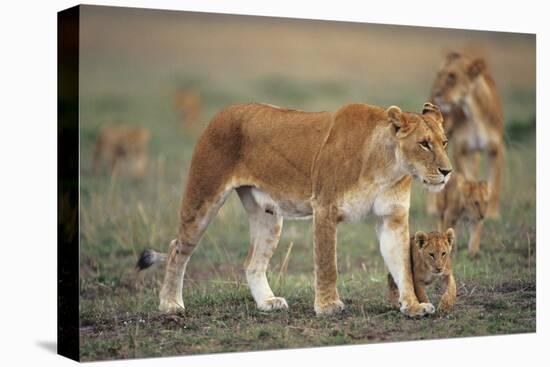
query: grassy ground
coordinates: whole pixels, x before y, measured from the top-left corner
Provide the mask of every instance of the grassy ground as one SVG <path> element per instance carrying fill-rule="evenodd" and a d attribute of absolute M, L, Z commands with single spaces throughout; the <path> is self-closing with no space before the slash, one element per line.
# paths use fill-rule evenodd
<path fill-rule="evenodd" d="M 430 49 L 423 41 L 427 31 L 408 31 L 406 38 L 396 40 L 394 31 L 356 32 L 358 25 L 345 29 L 286 25 L 284 32 L 273 25 L 255 33 L 241 20 L 221 33 L 206 33 L 209 47 L 181 41 L 174 16 L 157 23 L 148 15 L 137 24 L 132 16 L 115 19 L 98 14 L 83 19 L 81 97 L 81 275 L 81 351 L 83 360 L 108 359 L 268 349 L 535 332 L 536 273 L 534 84 L 530 84 L 532 41 L 518 36 L 501 37 L 445 32 L 429 36 L 437 44 Z M 425 100 L 443 44 L 459 44 L 476 37 L 490 51 L 501 88 L 507 120 L 507 149 L 501 220 L 485 223 L 479 259 L 468 258 L 465 251 L 467 239 L 459 228 L 459 252 L 453 261 L 458 285 L 457 305 L 452 313 L 412 320 L 391 309 L 386 299 L 385 267 L 377 246 L 373 217 L 362 223 L 340 225 L 338 236 L 339 291 L 347 307 L 342 315 L 318 319 L 313 313 L 313 260 L 311 222 L 285 222 L 279 247 L 272 259 L 269 276 L 275 293 L 288 299 L 289 311 L 269 313 L 257 311 L 246 284 L 242 265 L 248 249 L 248 223 L 236 194 L 232 194 L 209 228 L 189 264 L 184 291 L 185 315 L 165 316 L 156 311 L 163 268 L 153 268 L 137 278 L 133 268 L 141 250 L 149 246 L 163 251 L 178 231 L 178 204 L 197 134 L 183 130 L 173 103 L 173 92 L 183 85 L 192 86 L 204 98 L 203 126 L 216 110 L 232 102 L 261 101 L 310 110 L 331 109 L 350 101 L 366 101 L 379 105 L 398 104 L 408 110 L 417 110 Z M 91 150 L 99 127 L 113 121 L 147 127 L 151 132 L 151 166 L 144 180 L 90 174 Z M 363 34 L 369 39 L 394 40 L 383 50 L 420 48 L 423 52 L 408 52 L 409 64 L 405 72 L 387 59 L 373 60 L 370 51 L 357 47 Z M 216 64 L 212 59 L 223 56 L 229 38 L 246 36 L 249 46 L 268 34 L 276 46 L 262 51 L 271 53 L 268 61 L 259 58 L 253 68 L 245 51 L 232 53 Z M 377 70 L 371 73 L 358 63 L 325 52 L 320 60 L 318 49 L 301 50 L 292 42 L 285 50 L 274 35 L 296 34 L 296 44 L 322 32 L 323 47 L 334 47 Z M 435 229 L 435 219 L 425 216 L 425 194 L 415 183 L 411 206 L 411 231 Z M 187 18 L 182 27 L 188 32 L 201 26 Z M 439 291 L 435 285 L 429 291 L 432 301 L 437 304 Z M 145 30 L 146 36 L 121 42 L 126 34 L 138 35 Z M 281 57 L 294 68 L 285 75 Z M 340 34 L 355 40 L 342 46 Z M 183 56 L 173 51 L 180 45 L 186 51 Z M 304 70 L 304 76 L 296 76 L 295 70 Z M 146 51 L 152 41 L 156 48 Z M 310 67 L 299 64 L 305 59 Z M 99 37 L 106 31 L 110 37 Z"/>

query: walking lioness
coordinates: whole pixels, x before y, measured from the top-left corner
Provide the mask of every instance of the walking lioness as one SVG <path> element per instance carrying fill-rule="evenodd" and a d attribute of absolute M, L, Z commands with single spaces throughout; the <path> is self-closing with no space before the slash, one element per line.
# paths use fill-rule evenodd
<path fill-rule="evenodd" d="M 449 179 L 452 168 L 445 150 L 447 142 L 442 126 L 442 117 L 439 109 L 430 103 L 425 103 L 422 114 L 403 112 L 395 105 L 387 109 L 363 104 L 346 105 L 335 112 L 305 112 L 285 109 L 263 104 L 232 105 L 218 113 L 212 120 L 195 147 L 181 208 L 181 223 L 178 237 L 172 241 L 166 259 L 166 272 L 160 295 L 160 310 L 168 312 L 183 309 L 182 291 L 185 268 L 191 255 L 209 223 L 231 191 L 236 190 L 249 217 L 250 247 L 245 263 L 246 277 L 258 309 L 264 310 L 288 308 L 285 299 L 274 295 L 266 279 L 266 269 L 278 242 L 284 218 L 295 219 L 313 217 L 314 229 L 315 291 L 314 309 L 317 314 L 331 314 L 344 309 L 337 290 L 336 233 L 340 221 L 357 221 L 371 211 L 380 218 L 377 230 L 382 255 L 399 290 L 400 310 L 408 316 L 418 316 L 435 312 L 432 304 L 418 302 L 412 281 L 410 262 L 408 218 L 412 177 L 416 177 L 431 191 L 440 191 Z M 137 267 L 144 268 L 165 256 L 150 256 L 140 259 Z"/>
<path fill-rule="evenodd" d="M 488 177 L 490 196 L 487 217 L 496 219 L 499 215 L 499 206 L 502 172 L 504 165 L 505 146 L 504 141 L 504 118 L 499 94 L 488 67 L 484 59 L 457 52 L 452 52 L 447 55 L 446 59 L 438 73 L 432 88 L 432 99 L 442 110 L 445 117 L 446 129 L 453 143 L 454 156 L 457 169 L 469 179 L 477 179 L 481 153 L 487 154 L 489 172 Z M 433 204 L 428 212 L 434 212 Z"/>

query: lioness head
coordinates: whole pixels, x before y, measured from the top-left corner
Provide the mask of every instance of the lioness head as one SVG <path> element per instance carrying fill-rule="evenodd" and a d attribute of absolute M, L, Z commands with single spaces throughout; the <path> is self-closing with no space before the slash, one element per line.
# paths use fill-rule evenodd
<path fill-rule="evenodd" d="M 433 232 L 428 233 L 420 231 L 416 232 L 414 239 L 420 253 L 423 261 L 434 275 L 439 275 L 444 271 L 454 243 L 455 237 L 454 230 L 450 227 L 445 233 Z"/>
<path fill-rule="evenodd" d="M 466 213 L 466 217 L 473 221 L 483 220 L 487 211 L 489 199 L 489 190 L 487 181 L 470 181 L 466 180 L 460 184 L 459 188 L 463 197 L 464 209 Z"/>
<path fill-rule="evenodd" d="M 481 58 L 475 58 L 456 52 L 450 52 L 447 56 L 443 65 L 437 74 L 436 78 L 432 87 L 432 101 L 440 107 L 445 112 L 449 112 L 453 105 L 461 104 L 464 99 L 470 92 L 475 81 L 482 73 L 486 67 L 485 61 Z"/>
<path fill-rule="evenodd" d="M 397 158 L 408 173 L 419 180 L 431 191 L 440 191 L 449 180 L 452 169 L 446 150 L 448 142 L 443 129 L 443 118 L 438 107 L 428 102 L 423 107 L 422 114 L 403 112 L 399 107 L 391 106 L 386 111 L 388 119 L 394 128 L 397 147 Z"/>

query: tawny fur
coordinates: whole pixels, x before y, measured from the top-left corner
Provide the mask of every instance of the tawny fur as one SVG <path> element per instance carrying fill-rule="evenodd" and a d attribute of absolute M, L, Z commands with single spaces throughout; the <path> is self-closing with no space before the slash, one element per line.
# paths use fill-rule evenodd
<path fill-rule="evenodd" d="M 504 122 L 502 106 L 498 90 L 487 65 L 483 58 L 471 56 L 464 53 L 450 52 L 438 73 L 432 88 L 432 101 L 440 107 L 444 115 L 445 127 L 453 145 L 454 158 L 456 169 L 470 179 L 477 179 L 481 155 L 486 154 L 488 158 L 488 181 L 491 194 L 487 216 L 491 218 L 499 217 L 499 205 L 505 152 L 504 137 Z M 435 213 L 433 197 L 428 204 L 428 212 Z"/>
<path fill-rule="evenodd" d="M 146 174 L 148 163 L 148 145 L 150 138 L 150 134 L 147 129 L 122 125 L 112 125 L 101 128 L 96 141 L 93 157 L 93 169 L 95 173 L 99 173 L 102 167 L 107 167 L 112 175 L 114 173 L 138 177 L 142 177 Z"/>
<path fill-rule="evenodd" d="M 489 206 L 489 191 L 487 181 L 475 181 L 466 179 L 461 173 L 455 173 L 443 191 L 436 194 L 436 204 L 439 215 L 439 230 L 451 227 L 455 228 L 460 221 L 468 226 L 470 234 L 468 248 L 470 253 L 475 254 L 479 251 L 481 234 L 484 220 Z"/>
<path fill-rule="evenodd" d="M 419 302 L 429 302 L 425 288 L 429 285 L 436 279 L 440 279 L 443 285 L 444 289 L 441 299 L 438 306 L 438 311 L 445 312 L 451 312 L 456 298 L 456 285 L 452 269 L 451 253 L 455 240 L 454 229 L 448 228 L 445 233 L 433 232 L 427 233 L 418 231 L 410 240 L 410 245 L 413 279 L 415 291 L 418 298 Z M 398 290 L 391 274 L 388 274 L 389 298 L 393 307 L 400 308 Z"/>
<path fill-rule="evenodd" d="M 371 211 L 380 218 L 377 230 L 382 254 L 398 286 L 402 312 L 410 316 L 418 316 L 435 311 L 431 304 L 419 303 L 415 294 L 410 270 L 408 220 L 412 176 L 416 177 L 432 190 L 440 190 L 448 180 L 451 166 L 445 150 L 446 139 L 442 126 L 442 117 L 436 106 L 426 103 L 422 114 L 403 112 L 395 105 L 387 109 L 364 104 L 347 105 L 334 112 L 303 112 L 262 104 L 235 105 L 225 108 L 213 118 L 196 145 L 181 206 L 179 235 L 171 244 L 167 257 L 166 272 L 160 295 L 160 309 L 167 312 L 184 309 L 181 292 L 186 264 L 209 223 L 232 190 L 236 190 L 249 217 L 250 249 L 245 264 L 246 277 L 257 306 L 264 311 L 289 307 L 284 299 L 274 295 L 267 281 L 266 270 L 281 233 L 283 218 L 296 219 L 313 217 L 314 229 L 315 293 L 314 308 L 317 314 L 331 314 L 344 309 L 337 290 L 336 231 L 338 222 L 359 220 Z"/>

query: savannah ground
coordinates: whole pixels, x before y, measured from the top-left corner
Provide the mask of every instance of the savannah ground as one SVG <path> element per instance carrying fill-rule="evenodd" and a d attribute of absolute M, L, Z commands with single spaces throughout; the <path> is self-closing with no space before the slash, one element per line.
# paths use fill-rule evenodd
<path fill-rule="evenodd" d="M 81 167 L 80 244 L 81 352 L 83 360 L 109 359 L 271 349 L 534 332 L 536 324 L 535 127 L 535 37 L 520 35 L 307 22 L 191 15 L 84 7 L 81 37 Z M 197 133 L 216 112 L 227 104 L 258 101 L 307 110 L 331 110 L 349 102 L 366 102 L 383 106 L 394 104 L 417 112 L 429 94 L 430 84 L 445 50 L 473 46 L 487 55 L 503 98 L 506 121 L 507 154 L 500 220 L 486 221 L 479 258 L 470 258 L 465 251 L 467 239 L 459 226 L 459 251 L 453 259 L 459 294 L 453 313 L 411 320 L 390 308 L 386 298 L 386 270 L 378 249 L 372 216 L 360 223 L 339 225 L 338 240 L 339 291 L 347 309 L 341 315 L 319 318 L 313 312 L 313 253 L 310 221 L 285 221 L 280 244 L 271 261 L 269 276 L 274 293 L 287 299 L 290 310 L 270 313 L 257 310 L 247 287 L 242 266 L 248 250 L 248 224 L 244 210 L 233 192 L 210 226 L 188 265 L 184 290 L 185 314 L 167 316 L 156 311 L 164 267 L 153 268 L 136 277 L 134 266 L 141 251 L 148 247 L 164 251 L 177 233 L 179 203 Z M 146 127 L 152 132 L 149 174 L 142 180 L 106 175 L 93 175 L 90 168 L 93 144 L 99 128 L 112 122 Z M 174 93 L 181 88 L 195 90 L 203 98 L 202 124 L 194 131 L 184 130 L 174 104 Z M 425 215 L 425 192 L 414 183 L 410 215 L 410 231 L 435 229 L 436 219 Z M 433 286 L 428 291 L 435 305 L 438 300 L 439 290 Z"/>

